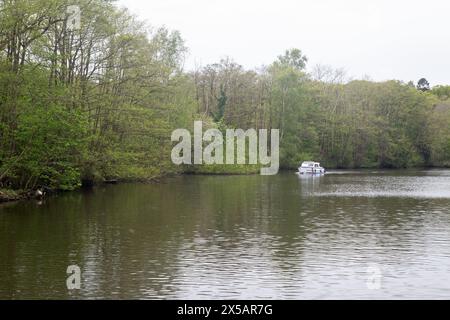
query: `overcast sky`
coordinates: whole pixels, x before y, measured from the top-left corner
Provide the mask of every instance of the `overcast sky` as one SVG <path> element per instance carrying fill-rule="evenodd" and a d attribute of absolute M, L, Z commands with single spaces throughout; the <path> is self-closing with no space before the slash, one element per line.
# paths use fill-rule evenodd
<path fill-rule="evenodd" d="M 440 0 L 261 0 L 118 0 L 119 5 L 126 7 L 153 26 L 166 26 L 180 31 L 189 49 L 189 55 L 186 62 L 186 69 L 192 69 L 196 63 L 202 65 L 217 62 L 226 55 L 247 68 L 253 68 L 270 63 L 287 48 L 300 48 L 309 59 L 308 65 L 310 69 L 316 64 L 326 64 L 338 68 L 344 68 L 350 77 L 359 78 L 367 75 L 374 80 L 398 79 L 408 81 L 426 77 L 433 86 L 439 84 L 450 84 L 450 1 Z"/>

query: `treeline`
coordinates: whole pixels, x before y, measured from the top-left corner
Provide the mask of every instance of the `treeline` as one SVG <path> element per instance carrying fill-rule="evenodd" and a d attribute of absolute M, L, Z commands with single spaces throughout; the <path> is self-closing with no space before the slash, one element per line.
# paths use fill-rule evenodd
<path fill-rule="evenodd" d="M 218 127 L 281 129 L 281 166 L 287 168 L 296 167 L 300 161 L 311 159 L 321 161 L 325 166 L 338 168 L 436 166 L 450 166 L 450 109 L 446 103 L 450 91 L 447 86 L 420 91 L 414 85 L 393 81 L 378 83 L 367 81 L 345 81 L 341 72 L 319 66 L 309 75 L 305 70 L 307 59 L 299 49 L 288 50 L 270 65 L 257 70 L 247 70 L 229 59 L 189 72 L 184 72 L 182 67 L 187 50 L 179 33 L 163 28 L 151 29 L 124 10 L 105 0 L 0 0 L 0 188 L 31 190 L 40 187 L 69 190 L 76 188 L 83 182 L 88 183 L 105 179 L 146 180 L 183 170 L 170 162 L 171 131 L 176 128 L 191 128 L 195 119 L 202 119 Z M 77 5 L 81 12 L 80 25 L 74 25 L 68 5 Z"/>
<path fill-rule="evenodd" d="M 97 180 L 114 178 L 129 179 L 151 179 L 175 170 L 170 161 L 170 134 L 173 128 L 190 125 L 195 101 L 188 98 L 193 90 L 181 67 L 186 49 L 178 32 L 169 32 L 166 28 L 149 29 L 124 10 L 118 9 L 111 1 L 93 0 L 0 0 L 0 183 L 5 187 L 29 190 L 41 186 L 57 189 L 72 189 L 78 187 L 83 180 L 88 183 Z M 73 25 L 69 4 L 79 6 L 81 14 L 80 26 Z"/>
<path fill-rule="evenodd" d="M 210 115 L 217 121 L 223 121 L 228 126 L 240 128 L 280 128 L 280 165 L 285 168 L 296 168 L 301 161 L 310 159 L 321 161 L 327 168 L 401 168 L 427 166 L 450 166 L 450 87 L 440 86 L 430 90 L 420 82 L 419 86 L 398 81 L 374 82 L 363 80 L 347 81 L 343 72 L 326 66 L 318 66 L 310 73 L 304 72 L 307 59 L 298 48 L 287 51 L 269 66 L 256 71 L 245 70 L 239 65 L 227 59 L 193 72 L 191 76 L 195 83 L 198 112 Z"/>

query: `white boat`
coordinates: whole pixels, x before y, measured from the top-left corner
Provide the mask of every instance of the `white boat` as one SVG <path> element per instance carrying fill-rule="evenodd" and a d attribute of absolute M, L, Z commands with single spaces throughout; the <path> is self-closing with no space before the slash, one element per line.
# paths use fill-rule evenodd
<path fill-rule="evenodd" d="M 304 161 L 298 169 L 299 173 L 302 174 L 323 174 L 325 173 L 325 169 L 324 168 L 320 166 L 320 163 L 311 161 Z"/>

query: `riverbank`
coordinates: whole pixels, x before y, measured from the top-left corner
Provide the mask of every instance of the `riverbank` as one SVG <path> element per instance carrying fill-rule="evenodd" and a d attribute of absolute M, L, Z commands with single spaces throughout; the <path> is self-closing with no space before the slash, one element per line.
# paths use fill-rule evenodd
<path fill-rule="evenodd" d="M 168 177 L 185 174 L 186 175 L 247 175 L 258 174 L 260 167 L 255 165 L 245 166 L 247 165 L 235 165 L 231 166 L 225 165 L 206 165 L 201 167 L 197 166 L 193 166 L 186 168 L 181 172 L 176 173 L 174 172 L 156 176 L 149 178 L 119 178 L 107 179 L 98 181 L 86 179 L 81 181 L 80 187 L 73 189 L 72 191 L 78 190 L 81 188 L 89 188 L 98 185 L 129 183 L 158 183 L 163 179 Z M 33 198 L 34 190 L 26 190 L 28 191 L 20 190 L 8 189 L 0 189 L 0 203 L 29 199 Z M 62 190 L 48 190 L 48 192 L 54 193 L 63 192 L 67 192 Z"/>
<path fill-rule="evenodd" d="M 184 170 L 182 174 L 188 174 L 211 175 L 241 175 L 258 174 L 260 171 L 261 165 L 232 165 L 220 164 L 222 165 L 212 164 L 214 165 L 189 166 Z"/>
<path fill-rule="evenodd" d="M 25 193 L 22 192 L 9 189 L 0 189 L 0 203 L 4 202 L 15 201 L 20 200 L 26 198 Z"/>
<path fill-rule="evenodd" d="M 260 167 L 255 165 L 246 166 L 244 165 L 231 166 L 221 165 L 205 165 L 207 166 L 199 167 L 193 166 L 184 170 L 183 172 L 167 174 L 163 176 L 156 176 L 151 178 L 141 179 L 119 178 L 106 180 L 98 182 L 90 181 L 90 183 L 83 183 L 82 186 L 72 191 L 74 191 L 83 188 L 89 188 L 94 186 L 110 184 L 137 183 L 158 183 L 165 178 L 182 175 L 193 175 L 228 176 L 251 175 L 259 174 Z M 29 191 L 8 189 L 0 189 L 0 203 L 16 201 L 28 199 L 32 199 L 34 191 L 30 189 Z M 382 168 L 361 168 L 355 169 L 349 168 L 343 169 L 330 167 L 326 169 L 333 170 L 371 170 L 375 169 L 384 170 L 398 170 L 400 169 Z M 445 169 L 449 169 L 449 167 L 434 167 L 409 168 L 401 169 L 404 170 L 424 170 Z M 298 168 L 280 168 L 280 171 L 296 171 Z M 48 190 L 51 193 L 67 192 L 68 191 Z"/>

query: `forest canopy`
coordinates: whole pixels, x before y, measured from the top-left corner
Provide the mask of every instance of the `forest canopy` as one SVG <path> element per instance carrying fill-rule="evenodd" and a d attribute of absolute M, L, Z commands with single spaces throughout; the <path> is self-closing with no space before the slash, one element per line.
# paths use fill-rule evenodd
<path fill-rule="evenodd" d="M 170 162 L 171 132 L 176 128 L 191 128 L 194 120 L 202 120 L 210 126 L 224 130 L 228 128 L 280 129 L 280 163 L 283 168 L 295 168 L 302 160 L 318 160 L 328 168 L 401 168 L 425 166 L 450 166 L 450 86 L 429 87 L 428 82 L 421 81 L 417 86 L 399 81 L 374 82 L 365 80 L 346 80 L 341 71 L 319 65 L 310 72 L 306 71 L 308 59 L 300 49 L 287 49 L 272 63 L 257 70 L 247 70 L 230 58 L 190 71 L 182 70 L 187 49 L 179 32 L 164 28 L 151 28 L 111 1 L 97 0 L 79 0 L 69 2 L 78 6 L 82 13 L 79 28 L 72 28 L 66 0 L 0 0 L 0 188 L 29 190 L 39 187 L 64 190 L 71 190 L 83 184 L 108 179 L 135 180 L 149 180 L 169 174 L 203 170 L 176 166 Z M 246 172 L 250 169 L 238 167 L 204 169 L 208 173 Z"/>

